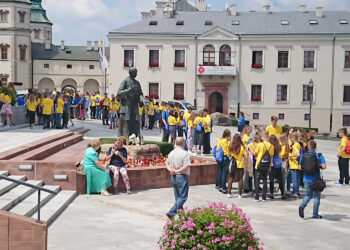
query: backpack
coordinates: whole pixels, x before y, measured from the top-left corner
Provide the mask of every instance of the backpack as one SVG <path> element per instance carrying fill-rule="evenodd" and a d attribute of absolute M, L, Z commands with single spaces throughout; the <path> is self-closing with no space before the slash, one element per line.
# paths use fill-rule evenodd
<path fill-rule="evenodd" d="M 216 145 L 213 149 L 213 156 L 216 160 L 218 162 L 222 162 L 223 160 L 223 149 L 221 148 L 217 150 L 217 146 Z"/>
<path fill-rule="evenodd" d="M 316 153 L 313 153 L 305 152 L 302 157 L 301 163 L 301 167 L 303 174 L 309 175 L 312 176 L 316 175 L 319 171 L 319 162 Z"/>
<path fill-rule="evenodd" d="M 345 153 L 349 155 L 350 155 L 350 140 L 348 137 L 348 141 L 347 145 L 345 149 Z"/>
<path fill-rule="evenodd" d="M 202 123 L 201 121 L 197 126 L 195 130 L 197 133 L 202 133 L 203 132 L 203 128 Z"/>
<path fill-rule="evenodd" d="M 232 157 L 230 160 L 230 161 L 226 168 L 227 174 L 228 172 L 231 176 L 234 175 L 237 169 L 237 163 L 235 157 Z"/>
<path fill-rule="evenodd" d="M 258 170 L 264 171 L 268 171 L 270 170 L 271 162 L 271 157 L 269 153 L 269 150 L 267 150 L 265 143 L 263 143 L 266 150 L 266 151 L 263 156 L 258 166 Z M 271 150 L 271 147 L 270 148 Z"/>
<path fill-rule="evenodd" d="M 273 167 L 276 168 L 281 168 L 282 166 L 282 161 L 280 157 L 278 157 L 280 156 L 275 154 L 273 157 Z"/>
<path fill-rule="evenodd" d="M 99 103 L 100 101 L 98 97 L 97 97 L 96 96 L 96 101 L 94 102 Z"/>

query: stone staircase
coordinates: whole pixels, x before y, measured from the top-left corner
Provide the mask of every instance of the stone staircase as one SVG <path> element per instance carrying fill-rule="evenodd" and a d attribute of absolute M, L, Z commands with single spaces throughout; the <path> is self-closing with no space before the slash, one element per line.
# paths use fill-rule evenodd
<path fill-rule="evenodd" d="M 22 215 L 36 219 L 37 217 L 38 191 L 33 188 L 15 183 L 0 178 L 0 209 L 12 212 L 16 214 Z M 40 217 L 42 221 L 46 221 L 50 225 L 59 215 L 74 199 L 77 195 L 77 191 L 69 191 L 63 190 L 58 186 L 44 185 L 43 181 L 37 180 L 27 180 L 26 176 L 22 175 L 14 175 L 8 176 L 8 171 L 0 171 L 0 175 L 7 176 L 13 179 L 25 182 L 36 186 L 40 186 L 50 190 L 58 192 L 58 194 L 56 195 L 41 191 L 40 201 L 41 203 Z"/>

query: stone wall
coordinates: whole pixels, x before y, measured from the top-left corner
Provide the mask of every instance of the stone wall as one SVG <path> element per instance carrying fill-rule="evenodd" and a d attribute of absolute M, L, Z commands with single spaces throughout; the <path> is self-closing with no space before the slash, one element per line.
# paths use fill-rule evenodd
<path fill-rule="evenodd" d="M 37 223 L 34 219 L 12 213 L 5 211 L 0 210 L 0 250 L 47 250 L 47 225 L 45 222 L 41 223 Z"/>

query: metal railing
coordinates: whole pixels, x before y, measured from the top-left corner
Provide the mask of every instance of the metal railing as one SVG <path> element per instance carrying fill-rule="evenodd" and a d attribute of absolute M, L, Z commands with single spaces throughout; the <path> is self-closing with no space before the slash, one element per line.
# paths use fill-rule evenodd
<path fill-rule="evenodd" d="M 20 180 L 13 179 L 9 177 L 1 175 L 0 176 L 0 180 L 3 179 L 7 181 L 8 181 L 22 185 L 38 190 L 38 200 L 37 211 L 38 217 L 36 221 L 36 222 L 41 223 L 43 222 L 40 219 L 40 207 L 41 207 L 40 203 L 41 195 L 41 191 L 42 191 L 55 195 L 59 194 L 58 193 L 57 191 L 50 190 L 42 187 L 31 184 L 28 183 Z"/>

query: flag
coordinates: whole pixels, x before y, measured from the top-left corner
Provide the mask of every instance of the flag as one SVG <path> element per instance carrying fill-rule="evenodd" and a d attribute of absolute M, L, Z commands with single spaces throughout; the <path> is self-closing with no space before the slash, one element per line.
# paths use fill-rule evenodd
<path fill-rule="evenodd" d="M 104 39 L 102 39 L 100 43 L 99 53 L 99 57 L 100 69 L 103 70 L 104 70 L 109 67 L 109 64 L 107 59 L 106 56 L 104 44 Z"/>

